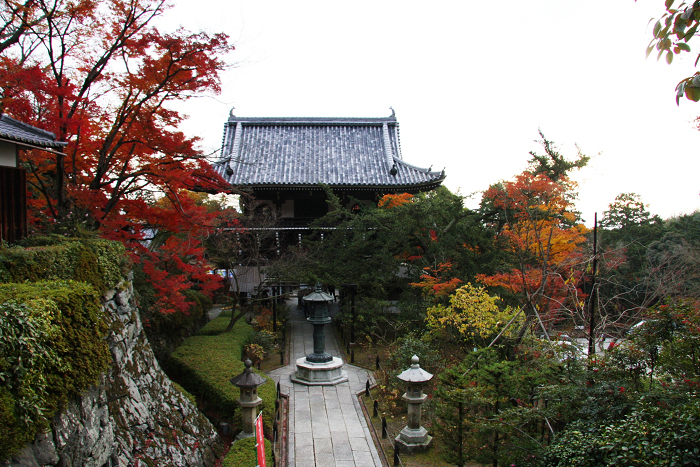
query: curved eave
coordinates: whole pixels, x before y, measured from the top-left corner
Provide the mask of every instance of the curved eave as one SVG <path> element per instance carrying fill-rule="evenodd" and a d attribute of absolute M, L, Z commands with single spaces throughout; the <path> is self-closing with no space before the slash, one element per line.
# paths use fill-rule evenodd
<path fill-rule="evenodd" d="M 293 191 L 300 190 L 323 190 L 324 185 L 335 191 L 386 191 L 415 193 L 432 190 L 440 186 L 445 178 L 444 176 L 437 179 L 417 184 L 409 185 L 355 185 L 311 184 L 249 184 L 237 185 L 240 189 L 256 191 L 270 191 L 289 190 Z"/>
<path fill-rule="evenodd" d="M 59 149 L 69 144 L 66 142 L 55 141 L 55 137 L 54 133 L 38 128 L 15 119 L 6 115 L 0 114 L 0 138 L 1 140 L 30 147 L 45 148 L 52 148 Z"/>

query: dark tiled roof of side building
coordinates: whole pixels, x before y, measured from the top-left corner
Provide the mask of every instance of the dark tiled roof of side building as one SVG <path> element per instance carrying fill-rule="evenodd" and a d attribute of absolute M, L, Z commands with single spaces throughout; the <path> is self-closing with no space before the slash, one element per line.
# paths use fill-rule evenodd
<path fill-rule="evenodd" d="M 19 121 L 6 115 L 0 115 L 0 138 L 19 143 L 25 143 L 30 145 L 48 148 L 63 148 L 67 143 L 55 141 L 55 135 L 52 133 Z"/>
<path fill-rule="evenodd" d="M 398 123 L 394 116 L 386 118 L 248 118 L 231 116 L 225 126 L 222 157 L 215 169 L 232 185 L 257 188 L 294 187 L 316 187 L 321 183 L 334 187 L 399 189 L 415 191 L 429 190 L 440 185 L 445 177 L 444 171 L 439 172 L 410 165 L 402 160 Z"/>

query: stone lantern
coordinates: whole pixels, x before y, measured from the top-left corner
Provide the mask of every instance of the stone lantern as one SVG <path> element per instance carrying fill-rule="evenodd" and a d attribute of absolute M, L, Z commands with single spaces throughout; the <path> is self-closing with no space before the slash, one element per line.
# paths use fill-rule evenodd
<path fill-rule="evenodd" d="M 243 373 L 230 379 L 231 383 L 240 389 L 240 397 L 237 401 L 241 407 L 242 421 L 242 431 L 237 438 L 254 437 L 255 431 L 256 407 L 262 403 L 262 399 L 257 395 L 257 388 L 266 382 L 266 379 L 251 370 L 252 364 L 251 360 L 247 359 L 244 364 L 245 366 Z"/>
<path fill-rule="evenodd" d="M 329 294 L 322 292 L 320 284 L 317 284 L 315 291 L 303 297 L 304 304 L 309 308 L 309 315 L 307 319 L 313 326 L 313 352 L 296 360 L 297 370 L 291 378 L 293 382 L 308 385 L 335 385 L 348 380 L 347 373 L 342 370 L 343 362 L 339 357 L 334 357 L 325 351 L 325 325 L 330 323 L 329 303 L 335 299 Z"/>
<path fill-rule="evenodd" d="M 401 373 L 398 378 L 407 383 L 407 390 L 402 399 L 408 403 L 408 425 L 401 430 L 396 440 L 403 448 L 404 452 L 412 453 L 427 450 L 432 441 L 432 437 L 427 434 L 427 430 L 421 426 L 421 404 L 426 401 L 427 395 L 423 393 L 423 384 L 431 380 L 433 375 L 420 368 L 419 363 L 419 358 L 415 355 L 411 359 L 412 364 L 410 368 Z"/>

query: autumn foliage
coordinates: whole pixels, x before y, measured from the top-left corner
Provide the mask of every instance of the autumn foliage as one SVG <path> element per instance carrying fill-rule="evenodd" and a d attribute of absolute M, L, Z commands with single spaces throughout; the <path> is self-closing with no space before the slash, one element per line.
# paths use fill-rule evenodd
<path fill-rule="evenodd" d="M 500 287 L 521 298 L 531 320 L 539 313 L 551 319 L 556 318 L 556 312 L 568 306 L 579 306 L 583 296 L 576 288 L 580 277 L 580 268 L 575 267 L 581 262 L 580 246 L 584 243 L 587 230 L 583 224 L 579 223 L 567 197 L 567 190 L 571 188 L 571 183 L 564 178 L 555 182 L 544 174 L 536 175 L 526 172 L 518 175 L 515 179 L 490 188 L 484 195 L 499 213 L 502 226 L 497 235 L 512 255 L 512 267 L 495 274 L 476 276 L 482 284 L 493 287 Z"/>
<path fill-rule="evenodd" d="M 436 297 L 444 297 L 453 293 L 462 282 L 459 278 L 451 277 L 453 263 L 448 262 L 438 264 L 436 268 L 425 267 L 424 272 L 420 277 L 420 282 L 410 283 L 410 285 L 421 289 L 426 295 L 430 295 Z"/>
<path fill-rule="evenodd" d="M 426 318 L 427 327 L 433 332 L 444 333 L 453 333 L 461 339 L 466 344 L 483 346 L 488 344 L 487 339 L 495 337 L 503 329 L 509 338 L 518 325 L 505 328 L 518 313 L 507 306 L 503 307 L 499 306 L 499 299 L 488 294 L 484 288 L 467 283 L 449 296 L 449 304 L 445 305 L 441 304 L 428 308 Z"/>
<path fill-rule="evenodd" d="M 408 193 L 403 193 L 399 194 L 389 194 L 385 195 L 379 200 L 378 207 L 388 209 L 400 206 L 412 202 L 413 195 Z"/>
<path fill-rule="evenodd" d="M 70 233 L 78 229 L 99 231 L 102 236 L 123 242 L 146 273 L 163 300 L 158 304 L 162 312 L 183 311 L 188 307 L 180 292 L 195 285 L 210 295 L 218 280 L 208 274 L 201 240 L 217 223 L 216 213 L 198 204 L 191 191 L 220 191 L 226 188 L 221 178 L 213 171 L 197 147 L 198 139 L 186 136 L 178 127 L 185 117 L 176 109 L 178 103 L 204 93 L 219 92 L 219 73 L 225 66 L 224 55 L 233 49 L 225 34 L 192 33 L 182 29 L 165 33 L 152 24 L 168 8 L 164 2 L 155 0 L 79 0 L 75 2 L 56 0 L 45 2 L 4 2 L 4 42 L 0 42 L 0 111 L 54 133 L 58 141 L 68 142 L 63 154 L 26 150 L 22 163 L 28 172 L 30 223 L 35 232 L 49 230 Z"/>

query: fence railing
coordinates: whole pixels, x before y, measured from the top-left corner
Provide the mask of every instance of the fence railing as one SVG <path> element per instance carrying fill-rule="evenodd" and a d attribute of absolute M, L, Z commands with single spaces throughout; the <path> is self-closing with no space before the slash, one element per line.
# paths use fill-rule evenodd
<path fill-rule="evenodd" d="M 379 417 L 380 411 L 380 404 L 378 399 L 376 399 L 372 393 L 372 387 L 369 380 L 367 380 L 364 393 L 357 394 L 364 405 L 369 416 L 369 410 L 367 402 L 371 400 L 372 414 L 369 420 L 369 424 L 377 440 L 377 444 L 383 455 L 385 462 L 389 463 L 388 458 L 384 444 L 392 445 L 391 441 L 385 441 L 393 439 L 393 466 L 404 466 L 400 456 L 400 445 L 396 438 L 398 437 L 398 433 L 391 433 L 385 416 Z M 377 435 L 377 430 L 374 424 L 374 418 L 381 424 L 380 433 L 382 435 Z M 377 359 L 377 364 L 380 362 Z"/>

